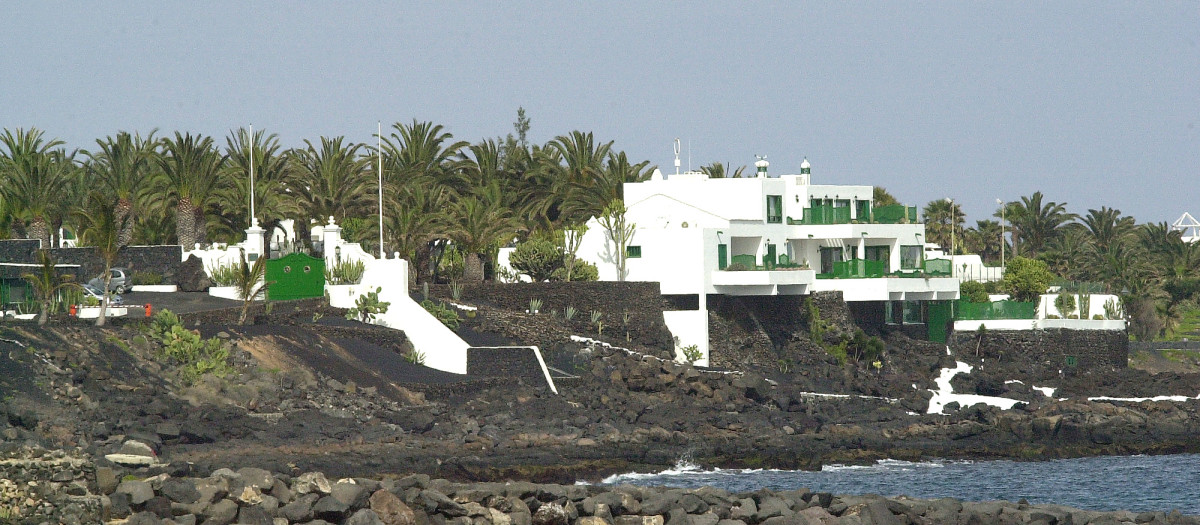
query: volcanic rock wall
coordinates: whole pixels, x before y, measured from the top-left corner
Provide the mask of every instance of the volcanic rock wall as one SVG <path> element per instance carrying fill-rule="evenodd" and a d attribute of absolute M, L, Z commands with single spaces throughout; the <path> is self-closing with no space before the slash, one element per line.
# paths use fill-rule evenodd
<path fill-rule="evenodd" d="M 1091 330 L 1048 329 L 1044 330 L 991 330 L 981 333 L 973 332 L 955 332 L 949 344 L 956 354 L 970 355 L 977 353 L 982 357 L 1006 361 L 1023 360 L 1027 362 L 1078 370 L 1124 368 L 1128 366 L 1129 344 L 1127 332 L 1114 330 Z"/>

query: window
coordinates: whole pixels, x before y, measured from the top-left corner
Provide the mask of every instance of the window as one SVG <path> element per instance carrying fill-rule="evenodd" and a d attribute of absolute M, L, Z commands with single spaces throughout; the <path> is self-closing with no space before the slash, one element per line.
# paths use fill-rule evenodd
<path fill-rule="evenodd" d="M 866 260 L 877 261 L 890 262 L 890 246 L 884 245 L 879 245 L 875 246 L 865 246 L 865 256 Z"/>
<path fill-rule="evenodd" d="M 767 223 L 782 223 L 782 195 L 768 195 L 766 203 L 767 205 Z"/>
<path fill-rule="evenodd" d="M 865 223 L 870 221 L 870 206 L 871 202 L 867 200 L 856 200 L 857 209 L 856 212 L 856 217 L 859 222 Z"/>
<path fill-rule="evenodd" d="M 906 245 L 900 247 L 901 251 L 901 269 L 919 269 L 922 257 L 923 247 L 918 245 Z"/>
<path fill-rule="evenodd" d="M 641 246 L 626 246 L 626 258 L 641 258 Z"/>

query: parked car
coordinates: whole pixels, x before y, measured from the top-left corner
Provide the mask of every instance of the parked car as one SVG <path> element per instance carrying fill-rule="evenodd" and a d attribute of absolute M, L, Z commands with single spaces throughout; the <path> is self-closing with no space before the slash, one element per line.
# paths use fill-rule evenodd
<path fill-rule="evenodd" d="M 110 270 L 111 278 L 109 285 L 109 291 L 119 294 L 123 294 L 130 287 L 132 283 L 127 270 L 123 268 L 113 268 Z M 104 290 L 104 275 L 89 280 L 88 285 L 99 290 Z"/>
<path fill-rule="evenodd" d="M 90 284 L 82 286 L 83 292 L 85 297 L 91 297 L 102 302 L 104 299 L 104 293 L 100 287 L 96 287 Z M 109 294 L 109 305 L 123 305 L 123 299 L 120 294 Z M 103 284 L 101 281 L 101 287 Z"/>

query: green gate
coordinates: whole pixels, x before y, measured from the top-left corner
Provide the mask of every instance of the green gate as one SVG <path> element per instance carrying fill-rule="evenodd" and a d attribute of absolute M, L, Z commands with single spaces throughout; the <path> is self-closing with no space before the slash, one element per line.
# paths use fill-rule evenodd
<path fill-rule="evenodd" d="M 265 279 L 268 283 L 267 296 L 268 300 L 288 300 L 320 297 L 324 296 L 325 272 L 325 263 L 323 259 L 313 257 L 300 253 L 293 253 L 281 258 L 266 261 Z"/>
<path fill-rule="evenodd" d="M 930 301 L 928 304 L 927 328 L 929 340 L 934 342 L 945 343 L 947 339 L 949 325 L 953 318 L 953 301 Z"/>

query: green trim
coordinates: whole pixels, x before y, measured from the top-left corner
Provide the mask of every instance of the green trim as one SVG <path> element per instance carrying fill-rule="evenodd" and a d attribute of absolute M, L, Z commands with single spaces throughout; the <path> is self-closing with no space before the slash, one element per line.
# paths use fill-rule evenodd
<path fill-rule="evenodd" d="M 641 246 L 631 246 L 626 246 L 626 258 L 641 258 L 642 255 Z"/>

